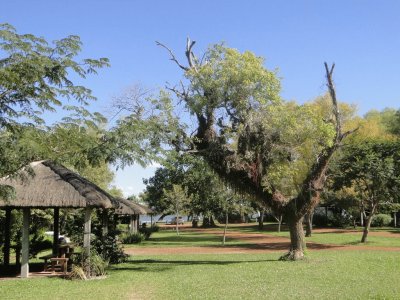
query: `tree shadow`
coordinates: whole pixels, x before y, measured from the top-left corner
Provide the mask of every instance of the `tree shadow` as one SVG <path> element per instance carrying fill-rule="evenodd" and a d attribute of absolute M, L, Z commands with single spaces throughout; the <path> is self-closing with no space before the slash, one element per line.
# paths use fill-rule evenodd
<path fill-rule="evenodd" d="M 142 260 L 130 260 L 120 265 L 113 265 L 109 267 L 109 270 L 118 271 L 126 271 L 153 272 L 155 271 L 160 272 L 167 271 L 179 266 L 208 265 L 218 266 L 227 265 L 231 265 L 243 263 L 247 263 L 274 262 L 278 262 L 278 259 L 247 260 L 173 260 L 151 259 L 144 259 Z"/>
<path fill-rule="evenodd" d="M 14 263 L 7 266 L 3 265 L 0 265 L 0 278 L 11 277 L 15 277 L 19 276 L 21 270 L 21 266 Z M 43 271 L 44 267 L 43 263 L 36 262 L 38 263 L 29 263 L 29 272 L 39 272 Z"/>

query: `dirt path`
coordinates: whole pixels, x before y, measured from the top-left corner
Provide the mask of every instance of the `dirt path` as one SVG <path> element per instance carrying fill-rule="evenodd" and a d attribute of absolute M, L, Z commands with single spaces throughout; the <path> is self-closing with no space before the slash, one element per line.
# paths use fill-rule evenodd
<path fill-rule="evenodd" d="M 289 247 L 289 239 L 285 237 L 279 237 L 267 234 L 253 233 L 247 233 L 236 231 L 229 231 L 227 235 L 227 240 L 232 239 L 238 240 L 246 242 L 246 245 L 207 246 L 181 247 L 143 248 L 131 248 L 125 249 L 125 253 L 132 255 L 151 255 L 174 254 L 213 254 L 254 253 L 279 252 L 286 252 Z M 400 251 L 400 247 L 382 247 L 345 245 L 347 246 L 328 244 L 321 244 L 308 241 L 307 246 L 309 250 L 335 250 L 339 251 L 346 250 L 370 250 L 393 251 Z M 181 230 L 201 233 L 214 234 L 218 236 L 222 236 L 222 233 L 214 230 L 210 230 L 186 228 L 182 228 Z M 328 231 L 316 230 L 316 232 L 333 232 L 342 233 L 341 231 L 335 230 Z M 385 233 L 390 234 L 390 232 L 374 232 L 382 236 L 386 236 Z M 345 233 L 354 233 L 359 231 L 350 232 L 345 231 Z"/>

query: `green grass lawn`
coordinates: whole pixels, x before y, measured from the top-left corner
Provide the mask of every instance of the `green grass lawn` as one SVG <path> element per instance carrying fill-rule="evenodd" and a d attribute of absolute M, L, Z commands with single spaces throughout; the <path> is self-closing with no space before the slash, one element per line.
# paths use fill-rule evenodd
<path fill-rule="evenodd" d="M 341 251 L 326 250 L 322 251 L 307 251 L 307 260 L 298 262 L 282 262 L 277 260 L 282 253 L 276 252 L 261 254 L 207 254 L 144 256 L 139 255 L 132 257 L 127 263 L 109 267 L 108 278 L 100 280 L 80 281 L 73 281 L 57 278 L 44 278 L 0 280 L 0 299 L 122 299 L 289 299 L 399 299 L 400 291 L 400 252 L 368 251 Z M 183 232 L 178 237 L 174 231 L 162 230 L 138 247 L 210 246 L 221 245 L 220 237 L 209 234 Z M 328 234 L 314 234 L 313 238 L 320 242 L 324 239 L 328 239 L 330 243 L 347 243 L 349 239 L 355 239 L 352 235 L 330 233 Z M 253 228 L 231 227 L 231 230 L 253 231 L 258 232 Z M 397 245 L 397 238 L 386 238 L 393 245 Z M 232 239 L 231 243 L 242 243 Z M 284 231 L 281 235 L 288 235 Z"/>
<path fill-rule="evenodd" d="M 346 299 L 398 299 L 400 292 L 399 278 L 400 274 L 400 253 L 394 252 L 366 251 L 362 252 L 346 251 L 341 252 L 329 251 L 317 251 L 309 253 L 307 261 L 295 262 L 277 262 L 278 253 L 261 254 L 199 255 L 135 256 L 129 262 L 110 268 L 108 279 L 85 281 L 71 281 L 53 278 L 0 281 L 0 294 L 2 299 L 178 299 Z"/>
<path fill-rule="evenodd" d="M 357 232 L 344 233 L 345 230 L 339 229 L 335 232 L 331 233 L 321 233 L 313 232 L 312 237 L 305 238 L 308 241 L 325 244 L 352 245 L 391 247 L 400 247 L 400 229 L 388 228 L 372 228 L 371 232 L 377 232 L 386 231 L 396 233 L 391 237 L 375 236 L 369 235 L 367 243 L 361 243 L 362 231 L 363 229 L 359 227 Z M 289 238 L 289 233 L 287 230 L 286 226 L 282 226 L 282 230 L 279 234 L 276 230 L 276 224 L 267 224 L 265 230 L 261 231 L 258 230 L 256 225 L 243 227 L 234 225 L 230 226 L 230 230 L 254 233 L 262 233 Z"/>
<path fill-rule="evenodd" d="M 144 241 L 140 244 L 132 244 L 128 245 L 126 244 L 123 246 L 129 248 L 140 247 L 180 247 L 203 246 L 221 246 L 222 238 L 221 236 L 199 232 L 181 231 L 178 236 L 175 231 L 171 230 L 161 230 L 152 234 L 150 240 Z M 229 238 L 226 242 L 230 245 L 238 245 L 245 244 L 245 242 Z M 222 229 L 218 230 L 222 233 Z"/>

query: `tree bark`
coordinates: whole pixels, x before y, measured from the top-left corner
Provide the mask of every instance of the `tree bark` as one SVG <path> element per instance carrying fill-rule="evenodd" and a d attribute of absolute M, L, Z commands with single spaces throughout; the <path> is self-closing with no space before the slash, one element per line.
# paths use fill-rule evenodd
<path fill-rule="evenodd" d="M 366 220 L 364 229 L 361 241 L 361 243 L 365 243 L 367 240 L 368 235 L 372 221 L 373 217 L 375 214 L 375 205 L 371 210 L 370 214 L 367 220 Z"/>
<path fill-rule="evenodd" d="M 263 209 L 260 213 L 258 228 L 260 230 L 262 230 L 264 226 L 264 211 Z"/>
<path fill-rule="evenodd" d="M 226 212 L 225 219 L 225 223 L 223 235 L 223 243 L 222 241 L 223 246 L 225 246 L 226 238 L 226 234 L 228 223 L 228 212 Z"/>
<path fill-rule="evenodd" d="M 311 237 L 312 236 L 312 232 L 313 226 L 312 228 L 313 224 L 312 226 L 314 212 L 311 212 L 306 215 L 306 232 L 305 236 L 307 237 Z"/>
<path fill-rule="evenodd" d="M 283 218 L 283 215 L 281 214 L 278 219 L 278 233 L 282 232 L 281 231 L 281 226 Z"/>
<path fill-rule="evenodd" d="M 298 219 L 300 220 L 295 221 L 289 220 L 288 223 L 290 234 L 290 248 L 289 252 L 281 257 L 280 260 L 292 260 L 290 261 L 300 260 L 304 258 L 304 251 L 306 247 L 304 236 L 303 223 L 303 218 Z"/>
<path fill-rule="evenodd" d="M 362 226 L 363 228 L 364 224 L 364 215 L 363 211 L 361 211 L 360 216 L 360 226 Z"/>

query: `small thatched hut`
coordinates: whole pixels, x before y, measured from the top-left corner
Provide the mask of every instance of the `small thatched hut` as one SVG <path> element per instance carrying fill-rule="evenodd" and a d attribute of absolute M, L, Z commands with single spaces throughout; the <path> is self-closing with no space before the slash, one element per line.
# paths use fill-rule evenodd
<path fill-rule="evenodd" d="M 28 277 L 29 273 L 29 220 L 31 208 L 54 208 L 54 231 L 53 254 L 57 253 L 57 249 L 59 233 L 59 208 L 85 208 L 84 243 L 85 251 L 90 252 L 91 216 L 92 208 L 101 208 L 105 209 L 109 208 L 116 207 L 118 202 L 110 195 L 93 183 L 63 166 L 51 161 L 39 161 L 32 163 L 27 167 L 20 171 L 24 180 L 19 177 L 13 179 L 8 177 L 0 179 L 0 184 L 13 187 L 15 191 L 15 199 L 7 201 L 0 198 L 0 208 L 6 209 L 6 223 L 4 253 L 4 260 L 5 264 L 9 264 L 10 234 L 10 223 L 11 209 L 23 209 L 23 223 L 22 246 L 21 269 L 21 277 Z M 34 173 L 33 177 L 29 175 L 28 168 Z"/>
<path fill-rule="evenodd" d="M 139 216 L 142 215 L 153 214 L 153 211 L 149 208 L 143 205 L 138 204 L 128 200 L 120 198 L 118 198 L 119 204 L 118 208 L 115 209 L 115 214 L 122 215 L 126 215 L 130 216 L 130 232 L 135 234 L 138 230 L 139 226 Z"/>

